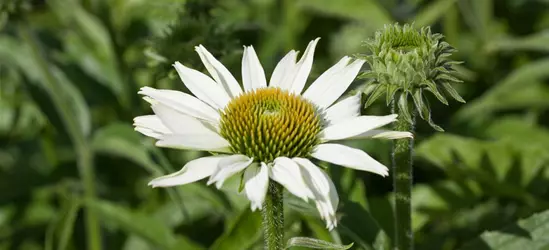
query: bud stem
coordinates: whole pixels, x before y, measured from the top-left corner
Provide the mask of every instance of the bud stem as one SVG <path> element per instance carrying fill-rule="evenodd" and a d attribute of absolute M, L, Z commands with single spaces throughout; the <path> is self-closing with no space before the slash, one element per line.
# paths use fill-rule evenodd
<path fill-rule="evenodd" d="M 267 194 L 264 203 L 262 211 L 265 248 L 267 250 L 281 250 L 285 247 L 283 245 L 284 231 L 284 222 L 283 199 L 283 188 L 280 184 L 270 181 Z"/>
<path fill-rule="evenodd" d="M 394 140 L 392 156 L 393 180 L 395 202 L 394 217 L 395 228 L 394 243 L 394 249 L 403 250 L 413 250 L 413 233 L 411 225 L 411 194 L 413 175 L 413 161 L 412 156 L 414 139 L 407 139 Z M 412 124 L 403 118 L 402 110 L 398 109 L 399 118 L 394 125 L 395 131 L 405 131 L 414 132 L 417 111 L 413 107 L 412 116 Z M 396 113 L 395 100 L 392 103 L 392 113 Z"/>

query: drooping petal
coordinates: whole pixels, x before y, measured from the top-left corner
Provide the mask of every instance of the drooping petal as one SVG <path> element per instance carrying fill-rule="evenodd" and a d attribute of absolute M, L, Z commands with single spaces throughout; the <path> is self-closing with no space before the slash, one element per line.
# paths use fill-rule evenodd
<path fill-rule="evenodd" d="M 269 87 L 278 87 L 284 90 L 290 90 L 291 82 L 287 81 L 284 81 L 286 76 L 293 73 L 295 69 L 296 65 L 296 59 L 297 53 L 295 50 L 291 50 L 284 58 L 282 58 L 275 68 L 272 74 L 271 78 L 269 82 Z"/>
<path fill-rule="evenodd" d="M 196 70 L 187 67 L 176 61 L 173 65 L 178 73 L 181 79 L 185 85 L 195 96 L 208 104 L 212 107 L 217 110 L 223 109 L 230 100 L 230 98 L 226 91 L 212 79 L 206 75 Z"/>
<path fill-rule="evenodd" d="M 218 156 L 210 156 L 197 159 L 191 161 L 186 164 L 180 171 L 154 179 L 155 180 L 150 181 L 148 185 L 154 187 L 167 187 L 186 184 L 194 182 L 205 178 L 211 175 L 217 167 L 219 161 L 229 156 L 225 155 Z"/>
<path fill-rule="evenodd" d="M 304 96 L 320 107 L 322 108 L 326 108 L 333 104 L 348 88 L 356 77 L 365 61 L 360 58 L 348 65 L 345 64 L 350 60 L 344 57 L 335 65 L 317 79 L 305 93 Z"/>
<path fill-rule="evenodd" d="M 145 135 L 153 138 L 158 139 L 163 135 L 172 133 L 162 122 L 156 115 L 144 115 L 146 116 L 141 116 L 134 118 L 134 122 L 135 130 Z"/>
<path fill-rule="evenodd" d="M 242 93 L 242 89 L 235 78 L 225 66 L 220 62 L 204 47 L 204 46 L 200 45 L 195 48 L 206 68 L 215 81 L 223 87 L 223 88 L 229 95 L 232 98 L 236 97 Z"/>
<path fill-rule="evenodd" d="M 248 198 L 251 202 L 251 210 L 254 211 L 258 209 L 261 210 L 266 194 L 269 182 L 269 168 L 266 164 L 262 162 L 260 166 L 256 163 L 252 164 L 245 170 L 244 175 L 244 189 L 246 194 Z"/>
<path fill-rule="evenodd" d="M 149 100 L 147 101 L 151 102 L 150 99 L 163 104 L 185 114 L 192 116 L 196 118 L 208 121 L 214 124 L 218 124 L 220 119 L 220 114 L 211 107 L 195 97 L 185 93 L 179 91 L 167 90 L 160 90 L 149 87 L 143 87 L 138 93 L 146 96 L 150 98 Z"/>
<path fill-rule="evenodd" d="M 312 192 L 306 185 L 304 181 L 303 176 L 298 166 L 295 162 L 290 159 L 286 157 L 279 157 L 274 160 L 274 166 L 270 168 L 270 172 L 269 174 L 272 179 L 280 184 L 286 188 L 290 192 L 296 196 L 306 201 L 310 198 L 314 198 Z"/>
<path fill-rule="evenodd" d="M 166 127 L 175 134 L 205 134 L 216 133 L 214 127 L 206 122 L 198 120 L 190 116 L 186 115 L 171 108 L 161 103 L 151 105 L 152 109 L 157 116 Z"/>
<path fill-rule="evenodd" d="M 392 122 L 396 121 L 397 114 L 391 114 L 393 115 L 381 116 L 361 116 L 348 119 L 336 123 L 325 128 L 322 132 L 322 139 L 326 141 L 335 140 L 339 140 L 349 138 L 360 134 L 373 129 L 378 128 Z"/>
<path fill-rule="evenodd" d="M 348 97 L 338 102 L 327 109 L 324 114 L 324 117 L 328 124 L 329 125 L 333 125 L 337 123 L 347 119 L 356 117 L 360 115 L 361 102 L 360 101 L 360 93 L 355 95 Z"/>
<path fill-rule="evenodd" d="M 289 88 L 290 92 L 296 94 L 300 94 L 303 90 L 307 79 L 312 68 L 314 53 L 317 44 L 320 38 L 316 38 L 316 39 L 310 42 L 298 63 L 296 65 L 292 74 L 288 74 L 287 78 L 285 78 L 285 81 L 288 81 L 290 85 Z"/>
<path fill-rule="evenodd" d="M 180 149 L 187 149 L 207 151 L 218 152 L 223 152 L 227 153 L 231 152 L 229 148 L 229 142 L 228 142 L 218 134 L 211 132 L 213 133 L 195 134 L 184 134 L 186 135 L 172 134 L 164 135 L 156 142 L 156 146 L 161 147 L 173 148 Z"/>
<path fill-rule="evenodd" d="M 339 200 L 335 186 L 327 174 L 315 165 L 310 160 L 303 158 L 293 158 L 294 161 L 301 167 L 306 184 L 313 192 L 317 206 L 317 208 L 322 217 L 326 222 L 328 229 L 332 230 L 337 225 L 336 212 Z"/>
<path fill-rule="evenodd" d="M 382 176 L 388 176 L 388 168 L 374 159 L 366 153 L 360 150 L 343 145 L 339 144 L 332 144 L 327 143 L 316 146 L 311 155 L 315 158 L 324 161 L 350 168 L 365 171 L 373 172 Z"/>
<path fill-rule="evenodd" d="M 395 131 L 379 129 L 375 129 L 373 130 L 367 131 L 359 135 L 348 138 L 349 139 L 357 139 L 370 138 L 391 139 L 413 138 L 413 134 L 409 132 L 405 131 Z"/>
<path fill-rule="evenodd" d="M 243 57 L 242 62 L 242 78 L 245 91 L 248 92 L 255 89 L 267 87 L 266 79 L 265 75 L 264 70 L 252 45 L 248 47 L 244 47 Z"/>
<path fill-rule="evenodd" d="M 249 166 L 252 163 L 253 159 L 248 157 L 244 155 L 233 155 L 228 157 L 227 157 L 220 161 L 217 168 L 208 181 L 208 185 L 215 183 L 217 188 L 221 188 L 225 180 Z"/>

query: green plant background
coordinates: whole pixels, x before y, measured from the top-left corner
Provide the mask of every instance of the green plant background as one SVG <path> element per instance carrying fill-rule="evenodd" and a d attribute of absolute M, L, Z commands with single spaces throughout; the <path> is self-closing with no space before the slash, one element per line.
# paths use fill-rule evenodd
<path fill-rule="evenodd" d="M 153 141 L 135 132 L 131 126 L 133 117 L 153 112 L 136 93 L 140 86 L 186 90 L 170 66 L 174 60 L 204 71 L 193 47 L 202 43 L 239 78 L 242 44 L 253 44 L 267 72 L 271 72 L 277 61 L 290 49 L 304 50 L 308 41 L 321 36 L 310 78 L 315 78 L 344 55 L 367 52 L 360 44 L 385 24 L 415 22 L 416 27 L 430 25 L 434 31 L 444 34 L 448 42 L 459 50 L 452 58 L 465 62 L 457 69 L 463 84 L 454 86 L 468 103 L 450 102 L 449 106 L 437 103 L 430 95 L 433 120 L 445 129 L 445 133 L 434 132 L 422 119 L 417 124 L 413 197 L 413 223 L 416 249 L 549 249 L 549 191 L 549 56 L 549 0 L 278 0 L 156 0 L 58 0 L 40 1 L 2 0 L 0 9 L 0 249 L 85 249 L 90 241 L 85 232 L 94 220 L 99 222 L 101 235 L 96 242 L 104 249 L 144 250 L 149 249 L 262 249 L 260 214 L 251 212 L 245 197 L 237 193 L 238 181 L 233 179 L 220 191 L 201 182 L 170 189 L 151 189 L 145 184 L 153 178 L 179 169 L 188 161 L 204 154 L 199 152 L 158 149 L 153 146 Z M 339 227 L 331 233 L 325 229 L 313 206 L 288 195 L 286 199 L 286 236 L 307 236 L 342 244 L 355 243 L 352 249 L 389 249 L 393 230 L 391 207 L 391 179 L 330 165 L 329 170 L 341 197 Z M 388 166 L 391 142 L 373 140 L 347 142 L 366 151 Z M 364 110 L 364 114 L 388 114 L 384 99 Z M 91 211 L 97 218 L 86 219 L 85 211 Z M 364 83 L 357 79 L 356 88 Z"/>

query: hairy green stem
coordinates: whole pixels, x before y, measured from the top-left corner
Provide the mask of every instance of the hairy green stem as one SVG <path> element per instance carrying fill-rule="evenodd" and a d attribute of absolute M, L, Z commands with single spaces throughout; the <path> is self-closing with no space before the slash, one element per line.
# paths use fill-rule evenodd
<path fill-rule="evenodd" d="M 45 88 L 54 105 L 73 144 L 77 155 L 77 163 L 79 171 L 84 187 L 84 197 L 87 202 L 93 202 L 96 196 L 95 189 L 95 178 L 93 166 L 93 156 L 85 134 L 81 130 L 76 120 L 70 111 L 66 101 L 61 94 L 63 92 L 62 88 L 57 82 L 50 68 L 46 58 L 42 53 L 40 45 L 34 36 L 31 28 L 25 25 L 21 25 L 20 33 L 23 40 L 27 43 L 30 48 L 31 55 L 36 63 L 38 69 L 43 77 Z M 93 210 L 88 207 L 85 212 L 85 216 L 87 240 L 87 250 L 101 250 L 101 245 L 100 224 Z"/>
<path fill-rule="evenodd" d="M 411 193 L 413 177 L 413 139 L 404 138 L 404 139 L 395 140 L 393 144 L 392 160 L 394 195 L 394 202 L 395 206 L 394 210 L 395 236 L 394 234 L 395 249 L 402 250 L 409 250 L 413 249 L 413 236 L 411 214 Z M 414 132 L 416 111 L 412 111 L 412 123 L 408 122 L 404 117 L 400 110 L 398 110 L 399 117 L 398 121 L 394 124 L 394 130 L 399 131 L 405 131 Z M 392 113 L 396 113 L 394 101 L 392 107 Z"/>
<path fill-rule="evenodd" d="M 262 211 L 265 248 L 267 250 L 283 250 L 284 226 L 283 196 L 283 187 L 279 184 L 274 182 L 270 182 L 265 200 Z"/>

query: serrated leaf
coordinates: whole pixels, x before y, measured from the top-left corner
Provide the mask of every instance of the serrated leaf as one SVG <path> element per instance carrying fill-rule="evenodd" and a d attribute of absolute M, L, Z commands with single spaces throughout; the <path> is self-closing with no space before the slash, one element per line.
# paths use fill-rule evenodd
<path fill-rule="evenodd" d="M 549 246 L 549 238 L 546 236 L 549 235 L 549 210 L 533 215 L 525 219 L 520 220 L 499 230 L 489 232 L 485 232 L 477 239 L 463 246 L 461 249 L 492 249 L 505 250 L 528 249 L 547 249 Z"/>
<path fill-rule="evenodd" d="M 296 237 L 292 238 L 287 241 L 285 249 L 289 249 L 292 247 L 304 247 L 314 249 L 324 249 L 341 250 L 345 250 L 350 249 L 353 245 L 355 243 L 353 243 L 346 245 L 342 245 L 329 242 L 317 239 L 304 237 Z"/>

